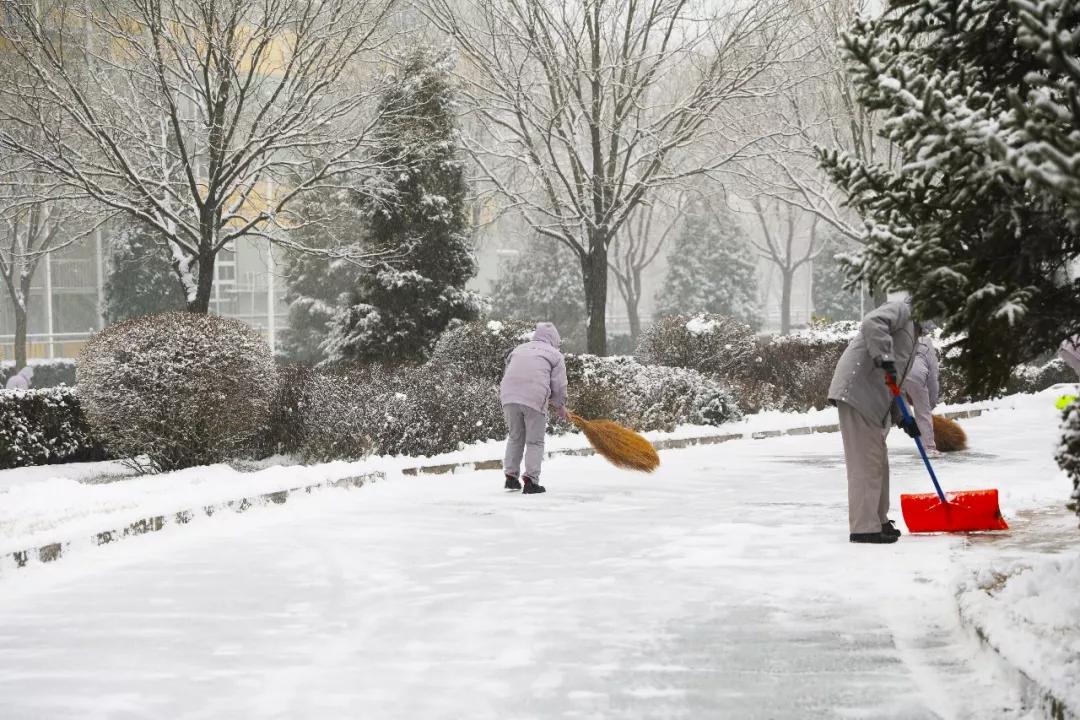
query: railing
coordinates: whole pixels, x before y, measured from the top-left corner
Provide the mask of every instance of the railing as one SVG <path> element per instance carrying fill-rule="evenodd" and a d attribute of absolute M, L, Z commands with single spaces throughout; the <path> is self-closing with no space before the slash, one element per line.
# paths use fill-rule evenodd
<path fill-rule="evenodd" d="M 88 332 L 79 333 L 27 334 L 27 359 L 64 358 L 75 358 L 80 352 L 92 333 Z M 14 335 L 0 335 L 0 361 L 14 360 Z"/>

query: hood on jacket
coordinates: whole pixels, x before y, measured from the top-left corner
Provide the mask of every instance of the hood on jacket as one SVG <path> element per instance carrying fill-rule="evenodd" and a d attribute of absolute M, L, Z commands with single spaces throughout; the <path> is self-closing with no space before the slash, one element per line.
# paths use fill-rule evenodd
<path fill-rule="evenodd" d="M 561 338 L 555 325 L 549 322 L 539 322 L 533 334 L 532 340 L 546 343 L 559 350 L 561 343 Z"/>
<path fill-rule="evenodd" d="M 28 380 L 33 379 L 34 371 L 32 367 L 28 365 L 21 369 L 18 374 L 23 376 Z"/>

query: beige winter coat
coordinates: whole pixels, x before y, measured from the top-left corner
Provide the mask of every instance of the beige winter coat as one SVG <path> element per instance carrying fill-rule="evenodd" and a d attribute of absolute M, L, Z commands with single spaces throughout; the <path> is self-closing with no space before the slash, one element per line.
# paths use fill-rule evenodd
<path fill-rule="evenodd" d="M 851 341 L 837 364 L 829 390 L 828 400 L 833 403 L 843 402 L 853 406 L 867 422 L 884 428 L 890 425 L 894 404 L 880 366 L 883 361 L 893 360 L 899 375 L 898 382 L 902 384 L 910 369 L 917 336 L 909 305 L 905 302 L 888 302 L 865 316 L 858 333 Z"/>

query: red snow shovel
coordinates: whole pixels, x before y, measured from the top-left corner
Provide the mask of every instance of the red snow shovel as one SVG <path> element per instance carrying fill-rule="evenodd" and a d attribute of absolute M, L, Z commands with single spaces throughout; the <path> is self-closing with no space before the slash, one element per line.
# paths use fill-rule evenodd
<path fill-rule="evenodd" d="M 937 493 L 901 494 L 901 507 L 905 523 L 911 533 L 988 531 L 1009 529 L 999 509 L 997 489 L 957 491 L 944 494 L 920 438 L 916 437 L 915 442 Z M 911 415 L 895 381 L 886 373 L 886 382 L 906 422 L 911 422 Z"/>

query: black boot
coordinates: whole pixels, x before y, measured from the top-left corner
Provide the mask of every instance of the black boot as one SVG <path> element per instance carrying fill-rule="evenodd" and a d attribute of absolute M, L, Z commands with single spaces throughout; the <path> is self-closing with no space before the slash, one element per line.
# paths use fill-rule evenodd
<path fill-rule="evenodd" d="M 853 533 L 848 536 L 851 543 L 886 544 L 896 543 L 900 535 L 892 535 L 881 532 L 875 533 Z"/>
<path fill-rule="evenodd" d="M 521 494 L 537 494 L 546 492 L 545 487 L 537 484 L 531 479 L 527 477 L 524 477 L 524 486 Z"/>
<path fill-rule="evenodd" d="M 882 534 L 892 536 L 898 539 L 902 535 L 901 531 L 897 528 L 892 520 L 887 520 L 887 522 L 882 525 Z"/>
<path fill-rule="evenodd" d="M 510 475 L 506 475 L 506 480 L 505 481 L 504 488 L 508 490 L 520 490 L 522 486 L 518 478 Z"/>

